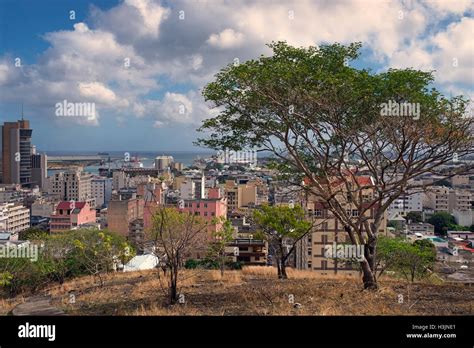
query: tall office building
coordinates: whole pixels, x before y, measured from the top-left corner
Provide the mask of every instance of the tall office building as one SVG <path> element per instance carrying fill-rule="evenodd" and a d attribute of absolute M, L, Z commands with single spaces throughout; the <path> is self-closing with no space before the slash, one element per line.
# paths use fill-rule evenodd
<path fill-rule="evenodd" d="M 47 154 L 31 154 L 31 179 L 33 184 L 38 186 L 43 191 L 45 188 L 47 176 Z"/>
<path fill-rule="evenodd" d="M 27 185 L 31 184 L 31 160 L 32 148 L 31 143 L 32 129 L 30 129 L 29 121 L 25 120 L 20 120 L 16 122 L 5 122 L 1 128 L 2 140 L 2 173 L 3 177 L 2 182 L 6 184 L 18 184 Z"/>
<path fill-rule="evenodd" d="M 157 170 L 164 171 L 171 167 L 172 162 L 174 162 L 174 160 L 172 156 L 159 156 L 155 158 L 155 169 Z"/>

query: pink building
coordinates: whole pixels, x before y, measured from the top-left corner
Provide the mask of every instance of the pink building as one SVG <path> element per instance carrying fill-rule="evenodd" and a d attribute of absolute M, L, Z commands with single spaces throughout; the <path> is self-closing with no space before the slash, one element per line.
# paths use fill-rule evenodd
<path fill-rule="evenodd" d="M 227 201 L 222 196 L 219 188 L 210 188 L 208 194 L 208 198 L 204 199 L 181 200 L 177 205 L 177 208 L 181 211 L 190 213 L 200 217 L 210 222 L 215 218 L 226 218 L 227 214 Z M 148 209 L 144 209 L 144 225 L 145 231 L 152 226 L 152 215 L 159 205 L 154 204 L 153 206 L 148 205 Z M 209 225 L 209 232 L 216 231 L 221 228 L 222 224 Z"/>
<path fill-rule="evenodd" d="M 96 213 L 95 209 L 91 208 L 87 202 L 73 202 L 63 201 L 58 204 L 55 213 L 51 215 L 50 224 L 50 231 L 54 233 L 54 232 L 58 232 L 67 231 L 85 224 L 92 223 L 96 223 Z"/>
<path fill-rule="evenodd" d="M 201 217 L 209 222 L 216 218 L 226 218 L 227 214 L 227 200 L 224 198 L 222 196 L 219 188 L 209 188 L 208 193 L 208 198 L 206 199 L 184 200 L 179 208 L 182 211 L 194 214 Z M 214 232 L 218 230 L 222 227 L 222 224 L 214 224 L 209 226 L 209 232 Z"/>

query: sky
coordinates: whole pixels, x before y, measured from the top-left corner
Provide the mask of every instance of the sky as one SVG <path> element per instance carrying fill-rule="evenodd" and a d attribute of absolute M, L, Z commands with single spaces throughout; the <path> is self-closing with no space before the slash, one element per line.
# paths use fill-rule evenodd
<path fill-rule="evenodd" d="M 282 39 L 295 46 L 318 45 L 337 42 L 346 44 L 360 40 L 363 45 L 362 56 L 350 65 L 368 68 L 378 72 L 393 68 L 412 68 L 435 71 L 436 87 L 447 95 L 463 95 L 474 98 L 474 1 L 456 0 L 413 1 L 357 0 L 263 0 L 259 1 L 231 0 L 0 0 L 0 123 L 21 119 L 22 104 L 25 119 L 30 119 L 33 130 L 33 141 L 40 151 L 141 151 L 178 151 L 199 150 L 192 145 L 199 134 L 196 130 L 203 120 L 217 115 L 202 98 L 201 90 L 221 68 L 237 59 L 242 62 L 271 52 L 265 44 Z M 94 103 L 95 111 L 91 117 L 68 117 L 57 113 L 57 104 L 64 101 L 75 103 Z"/>

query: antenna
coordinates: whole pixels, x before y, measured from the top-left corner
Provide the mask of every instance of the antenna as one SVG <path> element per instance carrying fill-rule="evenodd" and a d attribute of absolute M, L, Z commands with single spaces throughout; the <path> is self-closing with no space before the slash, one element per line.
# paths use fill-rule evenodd
<path fill-rule="evenodd" d="M 23 122 L 24 118 L 24 114 L 23 105 L 23 101 L 21 104 L 21 119 Z"/>

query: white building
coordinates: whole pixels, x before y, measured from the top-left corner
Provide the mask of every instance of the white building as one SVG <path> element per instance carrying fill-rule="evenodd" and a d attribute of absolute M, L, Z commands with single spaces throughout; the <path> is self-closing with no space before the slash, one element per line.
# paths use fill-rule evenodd
<path fill-rule="evenodd" d="M 49 178 L 49 194 L 59 196 L 59 200 L 66 201 L 72 201 L 82 202 L 89 201 L 93 198 L 91 192 L 91 183 L 92 177 L 90 174 L 83 172 L 80 168 L 75 170 L 70 170 L 66 172 L 58 172 Z"/>
<path fill-rule="evenodd" d="M 113 172 L 113 190 L 120 190 L 120 189 L 129 187 L 130 176 L 123 171 L 122 170 L 118 170 Z"/>
<path fill-rule="evenodd" d="M 3 225 L 6 220 L 6 227 L 4 230 L 13 234 L 17 234 L 18 232 L 26 230 L 30 227 L 30 213 L 29 209 L 19 204 L 8 203 L 0 205 L 0 220 Z"/>
<path fill-rule="evenodd" d="M 456 224 L 467 227 L 474 225 L 474 214 L 473 210 L 454 210 L 453 209 L 452 214 L 455 218 Z"/>
<path fill-rule="evenodd" d="M 111 198 L 112 192 L 112 184 L 113 178 L 107 178 L 97 177 L 92 179 L 91 184 L 91 189 L 92 195 L 95 199 L 96 208 L 100 208 L 107 205 Z"/>
<path fill-rule="evenodd" d="M 393 213 L 398 213 L 402 216 L 406 216 L 410 212 L 422 212 L 423 208 L 423 194 L 420 192 L 410 194 L 403 194 L 398 198 L 388 207 L 388 211 L 389 215 Z"/>
<path fill-rule="evenodd" d="M 188 179 L 182 183 L 180 187 L 180 197 L 183 199 L 195 199 L 195 190 L 196 186 L 195 182 L 189 179 Z"/>

